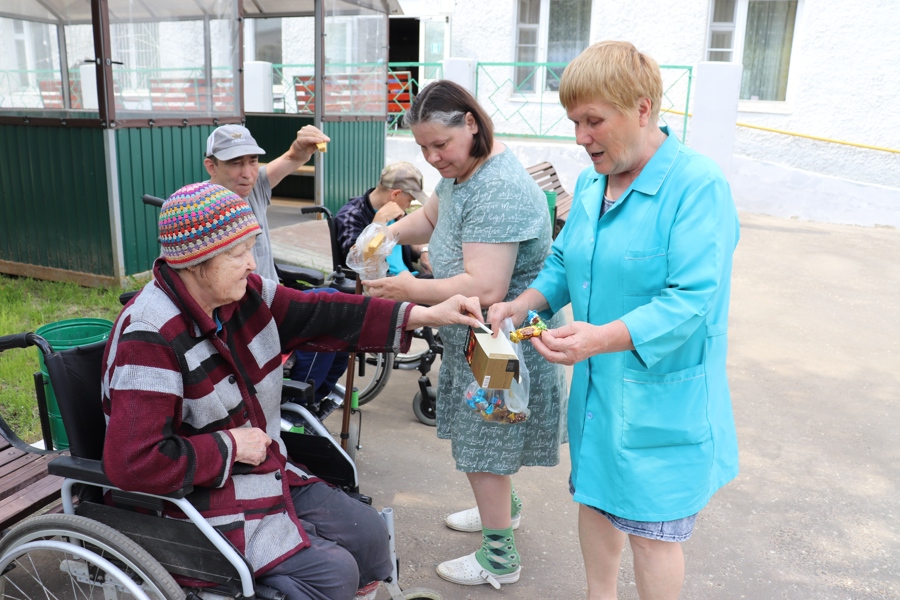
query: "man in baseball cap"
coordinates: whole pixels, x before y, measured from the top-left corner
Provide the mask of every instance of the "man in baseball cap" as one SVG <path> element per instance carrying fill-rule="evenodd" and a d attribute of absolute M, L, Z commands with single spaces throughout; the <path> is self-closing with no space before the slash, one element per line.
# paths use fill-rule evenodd
<path fill-rule="evenodd" d="M 223 186 L 248 202 L 262 230 L 262 235 L 258 236 L 254 251 L 257 267 L 256 272 L 262 277 L 278 281 L 272 253 L 266 211 L 271 202 L 272 188 L 278 185 L 284 178 L 307 162 L 316 150 L 319 143 L 331 141 L 321 131 L 310 125 L 305 126 L 297 132 L 297 137 L 285 153 L 264 165 L 259 165 L 259 156 L 267 154 L 257 143 L 248 129 L 240 125 L 224 125 L 214 130 L 208 137 L 204 162 L 211 183 Z"/>
<path fill-rule="evenodd" d="M 426 201 L 429 197 L 423 190 L 423 177 L 421 172 L 409 162 L 401 161 L 386 165 L 381 173 L 378 184 L 361 196 L 351 199 L 340 209 L 335 217 L 337 234 L 342 253 L 341 262 L 345 263 L 348 252 L 355 243 L 362 230 L 372 222 L 387 224 L 403 217 L 413 200 Z M 426 257 L 423 261 L 421 249 L 408 246 L 398 246 L 398 256 L 394 258 L 403 260 L 388 260 L 391 273 L 395 274 L 400 270 L 413 270 L 414 262 L 419 261 L 419 271 L 431 271 Z"/>

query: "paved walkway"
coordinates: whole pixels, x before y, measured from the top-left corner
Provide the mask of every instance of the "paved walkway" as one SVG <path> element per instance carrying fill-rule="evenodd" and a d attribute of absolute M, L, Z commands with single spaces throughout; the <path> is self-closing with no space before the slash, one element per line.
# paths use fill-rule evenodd
<path fill-rule="evenodd" d="M 827 225 L 742 213 L 742 238 L 735 258 L 730 333 L 729 373 L 741 452 L 741 475 L 718 493 L 700 516 L 693 538 L 683 546 L 688 560 L 683 599 L 879 600 L 900 598 L 900 241 L 897 230 Z M 401 585 L 437 589 L 445 599 L 584 599 L 585 583 L 577 537 L 576 509 L 567 494 L 568 457 L 553 469 L 524 468 L 514 479 L 525 506 L 522 526 L 516 533 L 524 567 L 521 582 L 496 591 L 487 586 L 467 588 L 441 581 L 434 572 L 435 564 L 476 550 L 479 536 L 450 531 L 441 524 L 444 514 L 469 507 L 473 502 L 464 476 L 454 470 L 448 443 L 415 419 L 411 407 L 418 373 L 395 371 L 383 393 L 363 409 L 362 448 L 358 460 L 364 490 L 381 506 L 392 506 L 396 512 Z M 293 252 L 329 262 L 324 221 L 276 230 L 276 254 Z M 625 550 L 619 581 L 619 600 L 637 600 L 629 549 Z"/>
<path fill-rule="evenodd" d="M 275 261 L 290 264 L 317 268 L 325 272 L 330 272 L 332 268 L 329 231 L 326 220 L 307 221 L 271 230 L 270 235 Z"/>

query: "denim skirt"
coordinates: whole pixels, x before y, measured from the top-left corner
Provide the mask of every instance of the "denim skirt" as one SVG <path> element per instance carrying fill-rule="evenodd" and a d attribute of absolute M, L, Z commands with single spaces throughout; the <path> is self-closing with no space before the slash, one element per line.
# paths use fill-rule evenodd
<path fill-rule="evenodd" d="M 667 542 L 683 542 L 691 537 L 698 513 L 683 518 L 670 521 L 650 522 L 636 521 L 622 518 L 590 505 L 584 505 L 607 518 L 615 528 L 627 534 Z M 569 482 L 569 492 L 574 496 L 575 488 L 570 475 Z"/>

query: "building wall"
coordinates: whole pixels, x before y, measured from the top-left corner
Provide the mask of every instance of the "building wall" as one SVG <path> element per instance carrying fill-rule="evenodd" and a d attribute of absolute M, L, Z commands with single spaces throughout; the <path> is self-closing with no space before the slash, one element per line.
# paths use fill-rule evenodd
<path fill-rule="evenodd" d="M 863 144 L 900 149 L 900 110 L 896 109 L 900 88 L 900 79 L 897 75 L 900 53 L 896 28 L 886 24 L 900 24 L 900 4 L 891 0 L 806 0 L 799 24 L 791 66 L 786 114 L 739 112 L 738 121 Z M 854 181 L 900 188 L 900 155 L 783 136 L 739 127 L 735 154 Z"/>
<path fill-rule="evenodd" d="M 514 44 L 515 38 L 516 0 L 498 0 L 490 2 L 482 2 L 478 0 L 457 0 L 455 10 L 452 16 L 450 57 L 470 58 L 480 62 L 511 62 L 515 60 Z"/>
<path fill-rule="evenodd" d="M 774 107 L 740 101 L 737 122 L 848 142 L 900 150 L 900 110 L 895 110 L 900 91 L 897 67 L 900 62 L 900 49 L 894 24 L 900 23 L 900 3 L 893 0 L 801 0 L 795 32 L 786 102 Z M 770 213 L 841 222 L 900 225 L 900 154 L 826 142 L 737 126 L 734 153 L 741 161 L 732 181 L 736 197 L 746 199 L 747 205 Z M 590 40 L 628 39 L 663 65 L 694 65 L 705 59 L 710 0 L 661 3 L 655 0 L 593 0 Z M 516 2 L 512 0 L 487 3 L 476 0 L 457 0 L 452 17 L 451 56 L 490 62 L 514 61 Z M 855 218 L 847 206 L 865 206 L 877 196 L 879 209 L 875 216 Z M 822 195 L 822 190 L 831 189 L 839 180 L 854 184 L 838 187 L 850 196 Z M 834 211 L 816 204 L 836 201 Z M 690 146 L 690 124 L 686 140 Z M 766 202 L 750 201 L 758 196 Z M 755 173 L 767 174 L 759 180 Z"/>

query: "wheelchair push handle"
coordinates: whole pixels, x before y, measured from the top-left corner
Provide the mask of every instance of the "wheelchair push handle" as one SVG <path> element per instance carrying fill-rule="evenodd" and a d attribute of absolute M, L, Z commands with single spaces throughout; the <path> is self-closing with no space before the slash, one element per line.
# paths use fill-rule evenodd
<path fill-rule="evenodd" d="M 333 217 L 331 211 L 324 206 L 318 205 L 312 206 L 305 206 L 300 209 L 301 214 L 305 214 L 320 213 L 325 215 L 326 219 L 330 221 Z"/>
<path fill-rule="evenodd" d="M 31 346 L 38 346 L 45 355 L 51 354 L 52 350 L 48 342 L 41 337 L 31 332 L 12 334 L 13 335 L 0 336 L 0 352 L 7 350 L 19 348 L 27 348 Z"/>
<path fill-rule="evenodd" d="M 144 194 L 141 198 L 144 204 L 161 208 L 164 202 L 163 198 L 156 197 L 148 194 Z"/>

